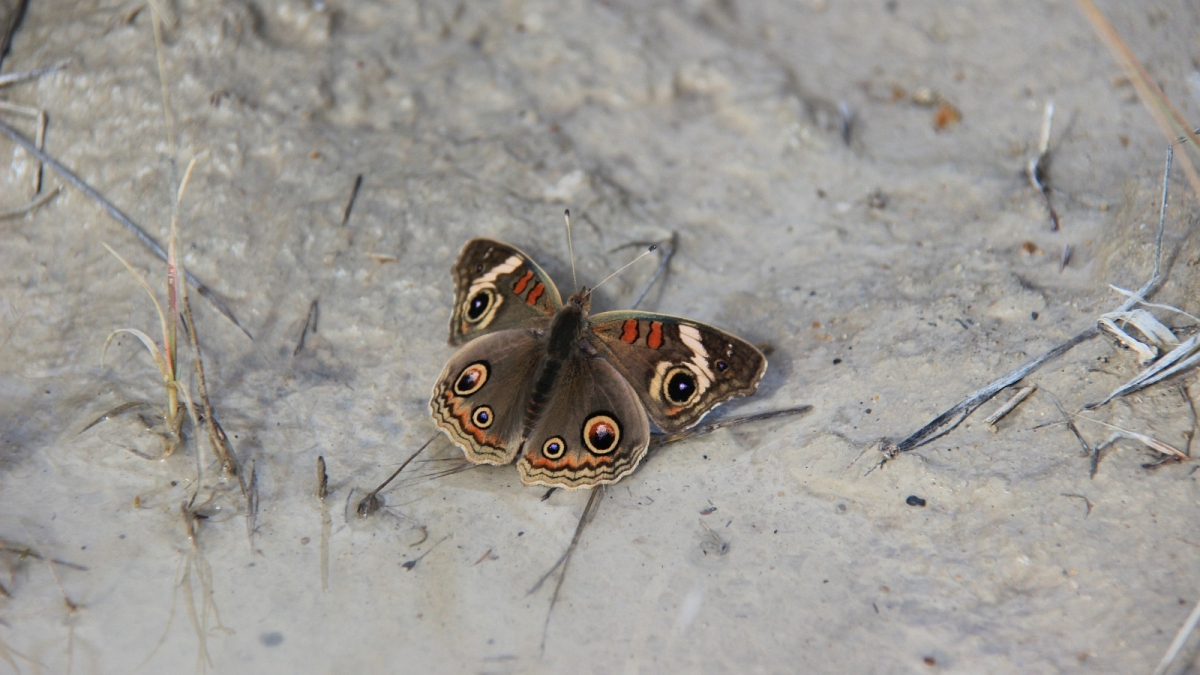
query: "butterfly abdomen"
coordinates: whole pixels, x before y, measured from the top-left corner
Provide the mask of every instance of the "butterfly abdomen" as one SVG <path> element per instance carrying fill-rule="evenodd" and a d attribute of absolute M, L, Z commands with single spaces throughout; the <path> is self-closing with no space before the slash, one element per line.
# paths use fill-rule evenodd
<path fill-rule="evenodd" d="M 569 303 L 557 312 L 552 322 L 546 344 L 546 353 L 539 366 L 539 370 L 526 412 L 522 437 L 527 437 L 541 416 L 548 402 L 565 360 L 572 354 L 572 350 L 577 350 L 586 318 L 583 308 L 573 302 Z"/>
<path fill-rule="evenodd" d="M 543 359 L 535 385 L 526 410 L 523 428 L 522 438 L 526 438 L 536 423 L 541 417 L 562 367 L 563 361 L 547 357 Z"/>

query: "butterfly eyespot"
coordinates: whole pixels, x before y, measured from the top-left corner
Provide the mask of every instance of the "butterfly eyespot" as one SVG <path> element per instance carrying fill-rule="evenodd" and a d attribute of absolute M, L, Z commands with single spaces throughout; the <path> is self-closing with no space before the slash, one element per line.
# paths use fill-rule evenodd
<path fill-rule="evenodd" d="M 716 361 L 715 366 L 718 371 L 723 372 L 728 369 L 728 363 L 722 360 Z"/>
<path fill-rule="evenodd" d="M 566 450 L 566 445 L 565 441 L 562 437 L 556 436 L 546 440 L 542 447 L 542 452 L 544 456 L 550 459 L 557 459 L 563 456 Z"/>
<path fill-rule="evenodd" d="M 663 394 L 667 400 L 676 405 L 685 406 L 692 402 L 698 393 L 698 389 L 696 376 L 687 367 L 676 367 L 668 372 L 663 381 Z"/>
<path fill-rule="evenodd" d="M 477 274 L 482 272 L 484 268 L 483 264 L 477 264 L 475 268 L 475 273 L 478 273 Z"/>
<path fill-rule="evenodd" d="M 454 393 L 460 396 L 468 396 L 476 392 L 483 387 L 488 378 L 490 370 L 490 365 L 485 361 L 480 361 L 471 364 L 461 372 L 454 384 Z"/>
<path fill-rule="evenodd" d="M 481 429 L 485 429 L 491 426 L 494 421 L 494 414 L 491 408 L 487 405 L 476 408 L 472 415 L 471 419 L 475 426 Z"/>
<path fill-rule="evenodd" d="M 469 298 L 466 304 L 465 317 L 468 323 L 477 323 L 486 316 L 493 305 L 495 300 L 495 294 L 493 290 L 489 288 L 484 288 Z"/>
<path fill-rule="evenodd" d="M 601 455 L 614 451 L 619 445 L 621 433 L 620 425 L 614 416 L 608 413 L 596 413 L 587 419 L 582 428 L 582 439 L 585 446 L 594 454 Z"/>

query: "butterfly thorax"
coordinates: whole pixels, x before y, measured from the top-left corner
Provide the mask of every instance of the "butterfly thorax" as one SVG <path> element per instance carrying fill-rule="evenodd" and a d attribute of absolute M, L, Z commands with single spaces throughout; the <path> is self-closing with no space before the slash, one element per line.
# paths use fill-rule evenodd
<path fill-rule="evenodd" d="M 566 304 L 556 312 L 551 322 L 547 344 L 546 356 L 550 359 L 561 360 L 565 359 L 578 344 L 585 328 L 590 304 L 590 298 L 585 289 L 569 298 Z"/>

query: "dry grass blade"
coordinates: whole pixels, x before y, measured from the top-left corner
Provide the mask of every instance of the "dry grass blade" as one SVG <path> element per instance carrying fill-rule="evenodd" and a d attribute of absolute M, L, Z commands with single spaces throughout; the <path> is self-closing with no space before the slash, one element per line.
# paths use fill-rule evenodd
<path fill-rule="evenodd" d="M 101 367 L 104 367 L 104 360 L 108 348 L 113 339 L 118 335 L 122 333 L 127 333 L 135 336 L 141 341 L 152 355 L 159 370 L 163 377 L 165 382 L 171 382 L 171 374 L 166 360 L 161 350 L 151 337 L 138 329 L 124 328 L 112 332 L 108 337 L 106 341 L 102 352 Z"/>
<path fill-rule="evenodd" d="M 157 311 L 164 340 L 161 348 L 146 334 L 138 329 L 128 328 L 119 329 L 110 334 L 105 343 L 102 353 L 101 366 L 112 340 L 119 334 L 126 333 L 137 337 L 151 354 L 162 377 L 167 397 L 167 406 L 163 412 L 167 428 L 163 453 L 163 458 L 172 455 L 178 444 L 184 418 L 181 412 L 179 398 L 182 388 L 178 383 L 176 328 L 177 315 L 174 302 L 170 303 L 170 320 L 150 287 L 144 279 L 127 261 L 108 245 L 103 245 L 118 259 L 135 278 L 150 297 Z M 168 265 L 168 291 L 173 297 L 176 284 L 171 283 L 173 269 Z"/>
<path fill-rule="evenodd" d="M 1152 362 L 1158 355 L 1158 349 L 1154 346 L 1145 344 L 1132 337 L 1116 325 L 1114 321 L 1106 315 L 1099 319 L 1098 324 L 1099 328 L 1113 337 L 1124 347 L 1137 353 L 1140 364 L 1144 366 Z"/>
<path fill-rule="evenodd" d="M 363 182 L 363 174 L 357 174 L 341 220 L 340 226 L 344 226 L 347 224 L 357 197 Z"/>
<path fill-rule="evenodd" d="M 14 545 L 10 542 L 0 539 L 0 552 L 16 555 L 22 558 L 28 558 L 53 564 L 69 568 L 78 571 L 88 571 L 88 567 L 54 558 L 47 558 L 31 547 L 27 546 Z"/>
<path fill-rule="evenodd" d="M 326 464 L 323 456 L 319 456 L 317 462 L 317 496 L 319 500 L 325 500 L 328 494 L 328 476 L 326 470 Z"/>
<path fill-rule="evenodd" d="M 317 327 L 319 316 L 319 307 L 318 300 L 314 299 L 311 304 L 304 323 L 301 334 L 293 353 L 293 357 L 297 356 L 304 349 L 306 338 L 310 331 L 314 334 L 317 332 Z"/>
<path fill-rule="evenodd" d="M 1097 446 L 1097 450 L 1108 447 L 1123 439 L 1135 441 L 1154 451 L 1166 456 L 1174 457 L 1182 461 L 1189 459 L 1186 454 L 1165 442 L 1145 434 L 1132 431 L 1088 417 L 1079 414 L 1079 418 L 1114 430 L 1109 439 Z"/>
<path fill-rule="evenodd" d="M 813 410 L 813 405 L 802 405 L 795 407 L 753 414 L 722 419 L 706 424 L 696 426 L 674 434 L 664 434 L 655 436 L 651 442 L 652 449 L 700 435 L 708 434 L 723 428 L 732 427 L 751 422 L 762 421 L 779 417 L 807 414 Z"/>
<path fill-rule="evenodd" d="M 1029 161 L 1026 171 L 1031 186 L 1043 196 L 1050 219 L 1052 231 L 1058 231 L 1060 223 L 1059 217 L 1051 201 L 1050 194 L 1051 190 L 1046 177 L 1049 143 L 1054 112 L 1054 106 L 1052 102 L 1047 102 L 1045 109 L 1039 142 L 1037 155 Z"/>
<path fill-rule="evenodd" d="M 1170 667 L 1182 649 L 1188 638 L 1200 621 L 1200 602 L 1198 602 L 1183 624 L 1154 671 L 1152 675 L 1164 675 Z"/>
<path fill-rule="evenodd" d="M 1200 324 L 1200 318 L 1176 307 L 1167 304 L 1153 303 L 1144 300 L 1138 299 L 1137 304 L 1148 307 L 1166 310 L 1182 315 Z M 1131 298 L 1135 296 L 1134 292 L 1110 284 L 1109 287 L 1115 291 L 1121 294 Z"/>
<path fill-rule="evenodd" d="M 2 87 L 27 80 L 41 77 L 43 75 L 65 69 L 69 63 L 69 60 L 62 60 L 52 65 L 20 72 L 8 73 L 0 76 L 0 87 Z"/>
<path fill-rule="evenodd" d="M 1186 454 L 1170 445 L 1153 437 L 1135 432 L 1125 431 L 1116 431 L 1107 443 L 1110 445 L 1116 440 L 1121 438 L 1136 441 L 1153 450 L 1163 455 L 1175 457 L 1181 461 L 1188 459 Z"/>
<path fill-rule="evenodd" d="M 160 324 L 164 338 L 174 332 L 168 326 L 167 316 L 155 294 L 143 277 L 136 271 L 130 263 L 106 243 L 102 242 L 105 248 L 120 261 L 139 283 L 149 296 L 154 304 L 160 320 Z M 170 368 L 171 374 L 175 375 L 173 354 L 168 353 L 167 363 Z M 173 342 L 166 343 L 169 353 Z"/>
<path fill-rule="evenodd" d="M 329 543 L 332 531 L 332 525 L 329 507 L 326 500 L 329 492 L 328 485 L 328 475 L 326 469 L 326 464 L 323 456 L 319 456 L 317 462 L 317 487 L 316 494 L 320 506 L 321 518 L 320 563 L 321 591 L 328 591 L 329 571 Z"/>
<path fill-rule="evenodd" d="M 151 8 L 153 33 L 155 42 L 157 63 L 162 97 L 164 121 L 167 130 L 166 139 L 168 143 L 168 156 L 173 158 L 175 154 L 174 139 L 174 122 L 169 103 L 169 88 L 165 72 L 166 68 L 163 47 L 163 39 L 164 7 L 158 2 L 152 0 L 148 3 Z"/>
<path fill-rule="evenodd" d="M 1109 22 L 1091 0 L 1076 0 L 1084 14 L 1091 22 L 1096 32 L 1109 48 L 1120 65 L 1126 72 L 1138 93 L 1140 99 L 1146 107 L 1169 143 L 1173 143 L 1177 137 L 1183 136 L 1192 141 L 1194 147 L 1200 150 L 1200 140 L 1191 127 L 1162 91 Z M 1185 173 L 1196 194 L 1200 194 L 1200 177 L 1185 155 L 1181 160 Z"/>
<path fill-rule="evenodd" d="M 101 422 L 107 420 L 111 417 L 119 415 L 131 409 L 139 407 L 154 407 L 146 401 L 130 401 L 122 404 L 100 415 L 87 424 L 79 433 L 81 434 L 87 431 Z"/>
<path fill-rule="evenodd" d="M 1137 329 L 1152 344 L 1159 347 L 1179 344 L 1179 340 L 1172 331 L 1148 311 L 1141 309 L 1133 309 L 1128 311 L 1118 312 L 1111 312 L 1102 316 L 1102 319 L 1107 319 L 1114 322 L 1122 322 Z"/>
<path fill-rule="evenodd" d="M 1129 381 L 1111 393 L 1103 401 L 1088 405 L 1084 408 L 1091 410 L 1102 406 L 1115 398 L 1135 392 L 1195 366 L 1200 362 L 1200 333 L 1181 343 L 1175 348 Z"/>

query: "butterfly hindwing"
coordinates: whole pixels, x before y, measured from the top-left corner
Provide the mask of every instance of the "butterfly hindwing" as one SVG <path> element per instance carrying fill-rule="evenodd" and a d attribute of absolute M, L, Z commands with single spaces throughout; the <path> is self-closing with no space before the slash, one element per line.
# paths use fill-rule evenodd
<path fill-rule="evenodd" d="M 536 370 L 543 351 L 539 337 L 531 329 L 510 329 L 476 338 L 463 347 L 450 359 L 436 385 L 430 403 L 431 414 L 435 422 L 453 442 L 465 451 L 467 459 L 474 463 L 509 464 L 519 450 L 526 404 L 530 397 L 533 384 L 531 374 Z"/>
<path fill-rule="evenodd" d="M 753 394 L 765 371 L 767 359 L 757 348 L 732 334 L 699 322 L 667 315 L 634 311 L 617 311 L 598 314 L 589 318 L 591 343 L 603 357 L 613 365 L 636 391 L 650 418 L 662 431 L 670 433 L 691 427 L 716 406 L 732 398 Z"/>
<path fill-rule="evenodd" d="M 518 467 L 523 483 L 572 488 L 615 482 L 635 469 L 646 453 L 650 437 L 648 420 L 632 388 L 612 365 L 601 359 L 587 357 L 580 352 L 565 360 L 544 410 L 526 438 Z"/>
<path fill-rule="evenodd" d="M 507 329 L 526 327 L 544 327 L 562 304 L 557 288 L 543 270 L 525 254 L 515 247 L 494 240 L 481 238 L 468 241 L 464 246 L 452 270 L 456 287 L 455 304 L 450 322 L 449 341 L 451 345 L 460 345 L 479 335 Z"/>

